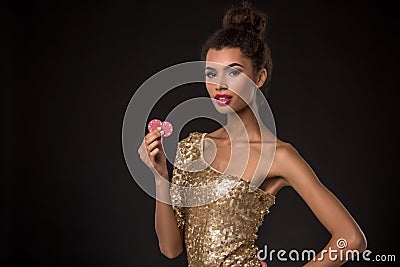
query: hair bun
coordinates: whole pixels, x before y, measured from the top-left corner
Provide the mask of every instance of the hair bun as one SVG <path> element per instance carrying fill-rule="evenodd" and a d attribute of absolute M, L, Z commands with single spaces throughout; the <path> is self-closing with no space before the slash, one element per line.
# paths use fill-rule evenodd
<path fill-rule="evenodd" d="M 243 2 L 242 6 L 232 8 L 227 11 L 224 17 L 223 22 L 223 28 L 234 28 L 244 30 L 251 31 L 258 35 L 261 39 L 263 37 L 267 22 L 267 17 L 265 14 L 255 10 L 251 7 L 249 3 Z"/>

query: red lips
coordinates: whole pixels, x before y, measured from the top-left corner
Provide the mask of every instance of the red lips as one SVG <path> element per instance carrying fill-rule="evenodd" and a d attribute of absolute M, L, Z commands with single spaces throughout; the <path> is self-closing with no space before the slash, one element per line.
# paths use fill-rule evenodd
<path fill-rule="evenodd" d="M 225 105 L 229 104 L 230 100 L 231 102 L 232 96 L 225 94 L 218 94 L 213 97 L 216 99 L 217 103 L 221 105 Z"/>
<path fill-rule="evenodd" d="M 232 97 L 232 96 L 225 94 L 218 94 L 213 98 L 218 99 L 224 98 L 227 99 L 231 99 Z"/>

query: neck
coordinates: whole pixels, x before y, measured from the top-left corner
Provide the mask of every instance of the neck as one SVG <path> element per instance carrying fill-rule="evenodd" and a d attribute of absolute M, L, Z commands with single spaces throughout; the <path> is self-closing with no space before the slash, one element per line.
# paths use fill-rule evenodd
<path fill-rule="evenodd" d="M 246 139 L 247 140 L 256 140 L 260 139 L 261 135 L 260 129 L 263 125 L 259 116 L 257 108 L 254 108 L 254 113 L 248 105 L 245 108 L 235 113 L 231 113 L 227 115 L 227 123 L 225 127 L 226 131 L 228 131 L 229 135 L 232 140 Z"/>

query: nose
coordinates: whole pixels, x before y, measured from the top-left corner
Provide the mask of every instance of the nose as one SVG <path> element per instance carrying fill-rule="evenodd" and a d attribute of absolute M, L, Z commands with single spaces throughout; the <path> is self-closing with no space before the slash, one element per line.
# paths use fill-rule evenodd
<path fill-rule="evenodd" d="M 226 85 L 221 84 L 217 84 L 216 86 L 216 90 L 219 90 L 217 91 L 222 90 L 227 90 L 228 89 Z"/>
<path fill-rule="evenodd" d="M 216 90 L 224 90 L 228 89 L 228 87 L 226 83 L 225 77 L 222 75 L 218 75 L 215 85 Z"/>

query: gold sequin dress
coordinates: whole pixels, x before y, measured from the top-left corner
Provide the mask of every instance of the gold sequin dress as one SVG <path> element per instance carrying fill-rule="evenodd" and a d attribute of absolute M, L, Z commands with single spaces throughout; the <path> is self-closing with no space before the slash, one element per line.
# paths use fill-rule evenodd
<path fill-rule="evenodd" d="M 178 143 L 170 189 L 171 203 L 178 227 L 184 230 L 184 238 L 189 267 L 239 266 L 244 267 L 261 266 L 257 255 L 258 249 L 255 243 L 258 230 L 270 208 L 275 202 L 275 196 L 265 192 L 261 189 L 250 190 L 250 183 L 240 178 L 222 173 L 212 167 L 204 160 L 203 153 L 204 133 L 195 131 Z"/>

